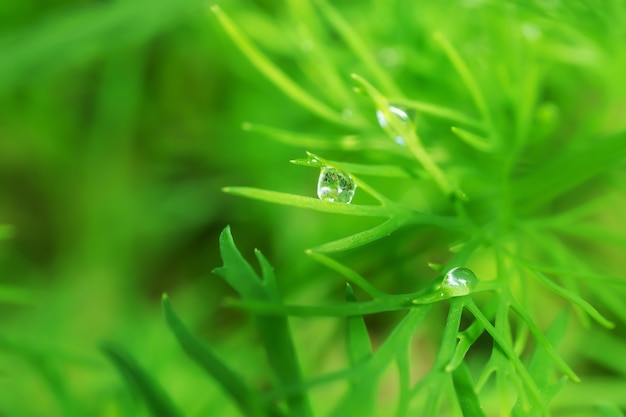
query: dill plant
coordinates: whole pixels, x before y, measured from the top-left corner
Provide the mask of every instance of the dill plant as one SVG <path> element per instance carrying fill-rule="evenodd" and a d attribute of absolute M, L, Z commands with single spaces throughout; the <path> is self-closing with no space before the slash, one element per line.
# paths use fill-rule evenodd
<path fill-rule="evenodd" d="M 344 10 L 348 17 L 328 0 L 285 2 L 288 17 L 280 23 L 291 26 L 301 50 L 294 54 L 307 76 L 298 83 L 253 41 L 253 28 L 243 28 L 217 5 L 210 9 L 225 32 L 256 70 L 296 104 L 330 126 L 324 132 L 295 131 L 245 122 L 244 129 L 252 134 L 311 152 L 291 162 L 307 167 L 336 169 L 352 177 L 358 189 L 353 204 L 322 201 L 308 195 L 245 187 L 226 187 L 229 194 L 293 207 L 351 216 L 381 218 L 375 225 L 307 250 L 307 254 L 347 282 L 345 302 L 289 303 L 281 297 L 269 262 L 257 251 L 262 273 L 256 273 L 237 250 L 228 228 L 219 240 L 224 266 L 216 271 L 240 295 L 229 303 L 253 315 L 273 374 L 270 394 L 260 394 L 185 330 L 165 297 L 164 305 L 169 324 L 188 353 L 221 383 L 245 415 L 533 416 L 568 415 L 622 415 L 623 400 L 614 394 L 625 387 L 620 376 L 608 377 L 596 386 L 575 369 L 583 356 L 623 376 L 624 366 L 622 332 L 608 330 L 625 323 L 624 280 L 599 253 L 590 253 L 590 248 L 612 244 L 624 250 L 623 227 L 610 228 L 607 219 L 625 199 L 620 187 L 626 146 L 624 119 L 617 116 L 624 103 L 624 32 L 626 6 L 620 2 L 446 2 L 426 4 L 397 1 Z M 364 251 L 370 244 L 390 252 L 425 234 L 432 237 L 419 259 L 431 260 L 432 273 L 415 276 L 413 292 L 392 294 L 377 288 L 377 274 L 394 266 L 382 265 L 361 274 L 331 255 L 345 251 Z M 305 346 L 295 347 L 287 317 L 338 317 L 345 325 L 346 363 L 336 371 L 305 376 L 298 365 L 312 361 Z M 364 316 L 391 311 L 402 312 L 375 349 Z M 454 267 L 470 267 L 479 278 L 474 288 L 455 291 L 444 287 L 441 279 Z M 580 340 L 568 340 L 564 356 L 558 351 L 572 330 L 601 339 L 591 354 Z M 434 351 L 427 363 L 414 341 L 425 335 Z M 344 384 L 331 403 L 317 390 L 324 385 Z M 590 394 L 576 397 L 582 386 Z M 412 234 L 396 236 L 407 227 Z"/>
<path fill-rule="evenodd" d="M 260 7 L 233 1 L 206 8 L 208 23 L 226 37 L 230 50 L 218 52 L 238 75 L 275 91 L 265 106 L 245 107 L 242 130 L 233 141 L 243 145 L 225 160 L 238 161 L 250 183 L 275 184 L 272 189 L 224 184 L 232 203 L 248 214 L 268 203 L 285 206 L 277 214 L 259 209 L 253 221 L 275 226 L 267 257 L 257 250 L 251 262 L 245 246 L 252 239 L 236 221 L 221 233 L 218 246 L 223 265 L 213 271 L 230 289 L 222 307 L 208 304 L 227 339 L 207 344 L 197 317 L 188 317 L 183 290 L 162 296 L 162 309 L 172 337 L 164 338 L 163 320 L 142 322 L 133 308 L 107 300 L 128 344 L 104 343 L 100 350 L 135 395 L 130 398 L 118 380 L 111 382 L 90 356 L 56 351 L 45 340 L 35 345 L 0 334 L 0 349 L 22 359 L 42 384 L 32 391 L 59 407 L 61 415 L 166 416 L 218 415 L 223 416 L 623 416 L 626 368 L 624 250 L 624 183 L 626 68 L 626 6 L 623 1 L 472 0 L 339 2 L 327 0 L 287 0 L 279 5 L 264 1 Z M 36 65 L 43 60 L 81 64 L 124 45 L 140 43 L 197 6 L 193 1 L 114 3 L 64 16 L 30 33 L 28 48 L 9 48 L 15 37 L 0 42 L 7 65 L 0 66 L 0 92 L 55 71 L 55 66 Z M 112 216 L 92 178 L 124 202 L 132 193 L 126 180 L 117 189 L 105 174 L 112 151 L 77 184 L 95 189 L 99 199 L 82 201 L 88 212 L 81 224 L 101 232 L 96 244 L 70 256 L 87 258 L 120 281 L 138 267 L 128 259 L 110 259 L 130 239 L 132 224 L 158 205 L 151 201 L 129 217 L 125 203 L 114 207 Z M 107 58 L 88 161 L 95 162 L 109 143 L 111 122 L 128 135 L 129 115 L 138 108 L 143 58 L 123 54 Z M 338 170 L 357 185 L 351 204 L 319 200 L 314 194 L 319 170 Z M 0 284 L 0 304 L 31 305 L 42 298 L 21 288 Z M 82 403 L 77 368 L 89 370 L 99 389 L 88 407 Z M 200 227 L 195 187 L 175 203 L 195 207 L 184 211 L 187 228 Z M 73 327 L 61 332 L 45 318 L 36 317 L 40 339 L 72 335 Z M 120 162 L 120 178 L 130 177 L 131 147 L 121 138 L 114 149 L 128 158 Z M 265 141 L 262 149 L 282 151 L 244 157 L 244 140 Z M 153 232 L 169 236 L 162 226 L 171 218 L 157 215 Z M 114 229 L 102 217 L 119 219 L 124 233 L 104 233 Z M 117 81 L 121 75 L 134 94 L 128 101 Z M 284 113 L 284 125 L 262 121 Z M 11 236 L 13 229 L 0 225 L 0 240 Z M 53 305 L 82 297 L 71 292 Z M 68 152 L 65 161 L 80 160 L 80 153 Z M 230 316 L 251 318 L 231 325 Z M 84 38 L 74 34 L 82 21 Z"/>

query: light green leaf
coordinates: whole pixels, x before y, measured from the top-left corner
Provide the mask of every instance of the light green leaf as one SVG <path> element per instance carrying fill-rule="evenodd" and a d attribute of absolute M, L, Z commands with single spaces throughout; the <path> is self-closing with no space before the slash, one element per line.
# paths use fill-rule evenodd
<path fill-rule="evenodd" d="M 454 388 L 457 398 L 458 403 L 462 411 L 464 417 L 484 417 L 485 415 L 479 400 L 467 365 L 464 362 L 452 372 L 452 376 Z"/>
<path fill-rule="evenodd" d="M 240 196 L 273 203 L 331 213 L 343 214 L 359 216 L 388 217 L 393 214 L 388 208 L 381 206 L 362 205 L 335 203 L 298 195 L 247 187 L 227 187 L 222 190 L 229 194 Z"/>
<path fill-rule="evenodd" d="M 327 256 L 312 250 L 307 250 L 306 254 L 317 261 L 331 269 L 339 273 L 350 282 L 358 286 L 359 287 L 374 299 L 379 299 L 388 297 L 388 295 L 380 291 L 366 280 L 366 279 L 353 270 L 333 259 Z"/>
<path fill-rule="evenodd" d="M 281 90 L 285 94 L 295 102 L 299 104 L 313 113 L 331 122 L 347 126 L 352 126 L 351 120 L 344 118 L 335 110 L 329 107 L 310 94 L 291 79 L 250 41 L 247 37 L 225 13 L 216 5 L 212 5 L 211 10 L 216 16 L 219 22 L 231 39 L 254 66 L 258 70 Z"/>
<path fill-rule="evenodd" d="M 378 62 L 376 58 L 367 45 L 359 36 L 349 23 L 325 0 L 317 0 L 316 3 L 322 13 L 328 21 L 342 37 L 355 54 L 365 65 L 379 83 L 389 95 L 401 96 L 401 92 L 387 72 Z"/>
<path fill-rule="evenodd" d="M 552 370 L 552 365 L 554 361 L 553 354 L 547 349 L 545 344 L 540 343 L 536 346 L 532 356 L 528 364 L 527 369 L 541 391 L 546 401 L 550 401 L 564 385 L 567 380 L 563 378 L 557 382 L 551 382 L 550 377 Z M 545 339 L 549 346 L 560 343 L 564 339 L 568 318 L 568 313 L 564 311 L 556 317 L 546 332 Z M 513 416 L 518 417 L 540 416 L 538 410 L 530 413 L 525 411 L 522 402 L 518 400 L 513 409 Z"/>
<path fill-rule="evenodd" d="M 455 110 L 450 108 L 425 102 L 410 99 L 400 98 L 393 98 L 389 100 L 395 104 L 414 109 L 419 112 L 433 116 L 466 126 L 481 130 L 485 129 L 484 125 L 479 121 Z"/>
<path fill-rule="evenodd" d="M 486 124 L 489 128 L 492 128 L 491 115 L 485 99 L 475 79 L 464 60 L 458 52 L 445 36 L 440 32 L 438 32 L 433 35 L 434 39 L 438 42 L 446 54 L 461 77 L 472 97 L 477 108 L 483 117 Z"/>
<path fill-rule="evenodd" d="M 347 316 L 347 337 L 348 356 L 351 365 L 357 364 L 371 355 L 372 351 L 369 335 L 362 316 Z M 357 302 L 356 296 L 352 288 L 349 283 L 346 283 L 346 302 Z"/>
<path fill-rule="evenodd" d="M 473 133 L 465 129 L 457 127 L 452 127 L 451 130 L 454 134 L 466 143 L 471 146 L 478 150 L 485 152 L 489 152 L 494 150 L 494 146 L 490 143 L 483 137 Z"/>
<path fill-rule="evenodd" d="M 250 265 L 243 257 L 235 245 L 228 226 L 220 235 L 220 250 L 223 262 L 223 266 L 213 271 L 220 276 L 240 294 L 244 300 L 255 302 L 262 301 L 274 307 L 281 307 L 282 303 L 276 288 L 274 274 L 266 259 L 257 251 L 257 256 L 262 268 L 263 278 L 259 277 Z M 290 386 L 296 386 L 302 384 L 302 377 L 299 364 L 287 319 L 277 315 L 257 314 L 255 321 L 269 361 L 279 383 L 279 389 Z M 310 417 L 312 413 L 307 396 L 301 392 L 285 398 L 291 414 L 306 417 Z"/>

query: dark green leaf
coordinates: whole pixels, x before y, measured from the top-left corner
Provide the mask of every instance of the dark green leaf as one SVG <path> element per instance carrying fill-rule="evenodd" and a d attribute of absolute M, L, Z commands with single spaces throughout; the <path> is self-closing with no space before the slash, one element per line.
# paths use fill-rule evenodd
<path fill-rule="evenodd" d="M 189 331 L 177 316 L 172 308 L 167 296 L 164 293 L 162 301 L 163 309 L 168 325 L 176 337 L 179 343 L 188 356 L 220 384 L 226 393 L 233 399 L 244 415 L 255 416 L 279 416 L 277 409 L 264 405 L 261 397 L 246 384 L 244 380 L 227 366 L 212 350 L 193 335 Z"/>
<path fill-rule="evenodd" d="M 137 391 L 144 400 L 153 417 L 180 417 L 181 415 L 167 394 L 159 385 L 137 362 L 132 356 L 119 347 L 111 345 L 103 345 L 102 350 L 130 386 Z"/>

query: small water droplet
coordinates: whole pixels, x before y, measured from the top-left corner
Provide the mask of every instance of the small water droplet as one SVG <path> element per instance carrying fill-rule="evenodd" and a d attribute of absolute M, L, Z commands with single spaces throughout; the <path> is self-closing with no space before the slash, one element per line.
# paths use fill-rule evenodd
<path fill-rule="evenodd" d="M 380 127 L 387 131 L 394 139 L 397 144 L 404 146 L 405 142 L 400 130 L 405 129 L 412 129 L 413 120 L 410 115 L 411 110 L 392 104 L 388 104 L 388 114 L 385 112 L 379 109 L 376 112 L 377 119 Z M 393 118 L 392 120 L 388 120 L 389 117 Z"/>
<path fill-rule="evenodd" d="M 335 168 L 325 166 L 321 170 L 317 187 L 317 194 L 320 199 L 325 201 L 349 204 L 353 199 L 357 185 L 349 174 L 343 172 Z"/>
<path fill-rule="evenodd" d="M 455 267 L 446 273 L 441 284 L 441 289 L 450 296 L 461 296 L 469 294 L 477 284 L 478 280 L 474 272 L 467 268 L 463 267 Z"/>

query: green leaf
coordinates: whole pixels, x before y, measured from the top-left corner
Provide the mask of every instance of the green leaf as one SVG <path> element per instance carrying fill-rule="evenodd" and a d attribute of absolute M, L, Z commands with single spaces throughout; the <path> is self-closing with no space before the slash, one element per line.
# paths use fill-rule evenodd
<path fill-rule="evenodd" d="M 397 218 L 392 218 L 370 229 L 357 233 L 353 235 L 320 245 L 310 250 L 317 252 L 337 252 L 355 248 L 370 243 L 388 236 L 393 232 L 403 226 L 403 222 L 398 220 Z"/>
<path fill-rule="evenodd" d="M 222 190 L 229 194 L 240 196 L 273 203 L 331 213 L 343 214 L 359 216 L 388 217 L 393 214 L 388 208 L 381 206 L 362 205 L 335 203 L 321 200 L 315 198 L 267 190 L 245 187 L 227 187 Z"/>
<path fill-rule="evenodd" d="M 225 13 L 216 5 L 212 5 L 211 10 L 216 16 L 221 25 L 231 39 L 245 56 L 249 59 L 253 66 L 272 82 L 285 94 L 295 102 L 299 104 L 313 113 L 331 122 L 343 125 L 351 126 L 351 121 L 342 117 L 339 113 L 311 95 L 291 79 L 250 41 L 247 37 Z"/>
<path fill-rule="evenodd" d="M 159 385 L 137 362 L 133 357 L 119 347 L 111 345 L 105 345 L 100 348 L 109 359 L 130 386 L 137 391 L 144 400 L 153 417 L 177 417 L 181 416 L 169 397 Z"/>
<path fill-rule="evenodd" d="M 467 196 L 459 189 L 453 185 L 447 176 L 435 162 L 430 154 L 426 151 L 417 134 L 416 127 L 413 122 L 407 123 L 400 121 L 396 115 L 394 115 L 390 109 L 390 103 L 387 97 L 383 95 L 368 81 L 364 78 L 356 74 L 352 74 L 352 78 L 359 84 L 361 88 L 372 100 L 377 109 L 388 122 L 384 129 L 390 137 L 390 140 L 395 141 L 399 135 L 405 143 L 408 150 L 418 161 L 429 174 L 442 191 L 446 196 L 455 196 L 463 200 L 467 199 Z"/>
<path fill-rule="evenodd" d="M 245 381 L 225 364 L 211 349 L 193 335 L 191 333 L 175 313 L 165 293 L 162 299 L 162 306 L 166 320 L 170 329 L 187 355 L 222 386 L 223 390 L 232 398 L 244 415 L 255 416 L 277 416 L 281 415 L 276 408 L 265 405 L 261 396 L 251 389 Z"/>
<path fill-rule="evenodd" d="M 330 415 L 334 417 L 340 417 L 350 415 L 373 415 L 374 410 L 370 407 L 363 410 L 362 405 L 372 399 L 372 392 L 377 386 L 381 375 L 397 356 L 399 352 L 409 349 L 411 339 L 417 328 L 430 309 L 430 306 L 422 306 L 410 310 L 400 323 L 396 326 L 391 334 L 374 354 L 360 366 L 353 367 L 353 371 L 350 376 L 350 380 L 358 380 L 359 382 L 353 389 L 348 391 Z M 364 414 L 352 414 L 352 410 L 359 410 Z"/>
<path fill-rule="evenodd" d="M 534 276 L 543 284 L 557 294 L 570 301 L 584 310 L 587 314 L 598 322 L 598 323 L 607 328 L 611 328 L 615 327 L 614 323 L 605 318 L 599 311 L 588 302 L 572 292 L 558 285 L 552 280 L 539 271 L 529 267 L 528 268 L 532 271 Z"/>
<path fill-rule="evenodd" d="M 503 353 L 511 363 L 513 367 L 528 390 L 534 404 L 540 411 L 543 415 L 548 416 L 550 415 L 547 405 L 541 394 L 539 389 L 519 358 L 514 351 L 513 347 L 509 344 L 504 336 L 500 333 L 494 327 L 471 299 L 466 297 L 466 307 L 492 337 L 497 345 L 501 348 Z"/>
<path fill-rule="evenodd" d="M 525 310 L 515 300 L 510 298 L 511 306 L 524 321 L 538 343 L 545 351 L 559 369 L 574 382 L 580 382 L 580 378 L 576 374 L 565 362 L 558 354 L 546 336 L 541 331 Z M 561 332 L 563 332 L 567 317 L 566 315 L 565 318 L 561 318 L 558 323 L 555 319 L 555 324 Z"/>
<path fill-rule="evenodd" d="M 324 136 L 283 130 L 272 127 L 248 123 L 243 123 L 242 128 L 246 131 L 254 132 L 264 137 L 281 143 L 306 149 L 327 150 L 339 149 L 347 151 L 375 150 L 400 155 L 405 155 L 402 149 L 396 144 L 386 140 L 381 140 L 378 135 L 374 136 L 357 135 L 331 136 Z"/>
<path fill-rule="evenodd" d="M 388 295 L 382 292 L 372 285 L 363 277 L 353 270 L 333 259 L 327 256 L 312 250 L 307 250 L 306 254 L 320 263 L 339 273 L 351 283 L 356 285 L 364 291 L 374 299 L 386 298 Z"/>
<path fill-rule="evenodd" d="M 461 363 L 452 373 L 453 384 L 458 403 L 462 411 L 464 417 L 480 417 L 485 415 L 479 400 L 468 368 L 465 363 Z"/>
<path fill-rule="evenodd" d="M 478 150 L 485 152 L 489 152 L 494 150 L 493 146 L 494 145 L 490 143 L 483 137 L 473 133 L 465 129 L 457 127 L 452 127 L 451 130 L 454 134 L 466 143 L 471 146 Z"/>
<path fill-rule="evenodd" d="M 220 276 L 240 294 L 245 301 L 262 301 L 278 307 L 282 305 L 280 298 L 275 285 L 275 276 L 267 260 L 259 252 L 255 253 L 262 267 L 263 279 L 259 277 L 250 265 L 243 257 L 235 245 L 228 226 L 220 235 L 220 249 L 224 266 L 213 271 Z M 284 317 L 259 314 L 254 319 L 265 349 L 268 360 L 279 384 L 279 390 L 291 386 L 299 386 L 302 382 L 302 377 L 287 319 Z M 306 394 L 299 392 L 285 398 L 291 414 L 306 417 L 311 416 L 312 412 Z"/>
<path fill-rule="evenodd" d="M 472 97 L 477 108 L 483 117 L 486 124 L 491 130 L 492 128 L 491 115 L 485 99 L 474 77 L 471 73 L 466 63 L 458 52 L 445 36 L 442 33 L 438 32 L 434 34 L 434 38 L 440 45 L 446 54 L 461 77 Z"/>
<path fill-rule="evenodd" d="M 425 102 L 410 99 L 398 98 L 399 99 L 394 98 L 389 100 L 396 104 L 414 109 L 419 112 L 447 120 L 481 130 L 485 129 L 483 123 L 473 118 L 467 116 L 453 109 L 446 107 Z"/>
<path fill-rule="evenodd" d="M 567 325 L 568 317 L 567 311 L 563 311 L 554 320 L 546 332 L 545 339 L 550 344 L 546 345 L 541 343 L 537 344 L 527 367 L 529 373 L 541 391 L 546 401 L 550 401 L 564 385 L 566 379 L 562 379 L 557 382 L 551 381 L 550 377 L 554 360 L 553 355 L 550 351 L 551 346 L 560 343 L 563 339 L 565 335 Z M 513 415 L 521 417 L 540 416 L 539 412 L 535 411 L 530 413 L 526 412 L 522 403 L 518 400 L 513 409 Z"/>
<path fill-rule="evenodd" d="M 325 0 L 317 0 L 316 3 L 322 13 L 328 21 L 340 35 L 355 54 L 364 64 L 388 94 L 397 96 L 401 95 L 401 91 L 396 85 L 385 69 L 381 67 L 376 58 L 368 46 L 353 29 L 351 25 Z"/>
<path fill-rule="evenodd" d="M 347 338 L 348 355 L 349 361 L 352 366 L 371 356 L 372 350 L 368 332 L 362 316 L 347 316 Z M 349 283 L 346 283 L 346 301 L 351 302 L 357 302 L 356 296 L 352 288 Z"/>

